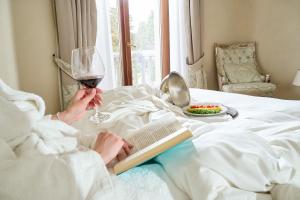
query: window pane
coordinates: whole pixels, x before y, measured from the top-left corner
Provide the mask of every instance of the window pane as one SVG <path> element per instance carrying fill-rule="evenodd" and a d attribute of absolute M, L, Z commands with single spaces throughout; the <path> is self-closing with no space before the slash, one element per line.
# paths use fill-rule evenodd
<path fill-rule="evenodd" d="M 119 7 L 119 1 L 117 0 L 109 0 L 107 1 L 109 4 L 109 10 L 110 24 L 112 41 L 113 59 L 114 69 L 115 67 L 116 73 L 116 77 L 117 85 L 122 85 L 122 75 L 121 64 L 120 41 L 120 23 L 119 18 L 120 20 Z"/>
<path fill-rule="evenodd" d="M 159 84 L 161 80 L 161 63 L 160 40 L 159 5 L 159 0 L 129 0 L 129 12 L 130 34 L 132 47 L 131 53 L 132 57 L 132 72 L 133 84 L 140 84 L 144 83 L 153 84 Z"/>

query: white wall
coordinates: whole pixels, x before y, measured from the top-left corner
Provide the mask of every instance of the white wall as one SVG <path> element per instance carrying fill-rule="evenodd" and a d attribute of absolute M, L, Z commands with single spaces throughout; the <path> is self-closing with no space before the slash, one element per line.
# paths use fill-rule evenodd
<path fill-rule="evenodd" d="M 203 20 L 204 26 L 203 36 L 204 48 L 204 67 L 207 73 L 208 84 L 208 88 L 218 90 L 217 79 L 217 74 L 215 65 L 214 48 L 214 43 L 228 43 L 232 42 L 245 41 L 249 40 L 249 28 L 248 23 L 250 19 L 251 15 L 251 11 L 248 6 L 248 2 L 252 0 L 204 0 L 204 22 Z"/>
<path fill-rule="evenodd" d="M 267 73 L 271 74 L 272 80 L 277 86 L 276 97 L 288 99 L 295 99 L 300 100 L 300 87 L 291 86 L 296 72 L 300 67 L 300 0 L 251 0 L 248 8 L 252 10 L 252 15 L 251 40 L 256 40 L 258 45 L 258 59 L 262 67 Z"/>
<path fill-rule="evenodd" d="M 51 0 L 11 0 L 12 4 L 13 21 L 14 27 L 16 49 L 19 72 L 20 89 L 38 94 L 43 97 L 46 102 L 47 110 L 48 113 L 56 113 L 59 109 L 59 97 L 58 88 L 57 69 L 52 59 L 52 55 L 55 51 L 56 46 L 55 33 L 55 27 L 53 19 L 52 7 Z"/>
<path fill-rule="evenodd" d="M 17 66 L 15 54 L 15 50 L 13 34 L 13 30 L 11 18 L 11 4 L 10 0 L 0 0 L 0 78 L 5 82 L 15 89 L 19 88 L 18 77 Z"/>

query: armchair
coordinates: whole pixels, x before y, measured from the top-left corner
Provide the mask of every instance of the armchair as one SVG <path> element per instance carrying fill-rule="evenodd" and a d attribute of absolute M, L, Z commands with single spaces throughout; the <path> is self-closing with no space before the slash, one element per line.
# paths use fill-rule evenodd
<path fill-rule="evenodd" d="M 264 75 L 261 69 L 257 63 L 255 45 L 254 41 L 249 43 L 221 44 L 215 44 L 215 57 L 217 70 L 219 90 L 226 92 L 238 93 L 257 96 L 272 96 L 276 88 L 275 84 L 269 83 L 270 75 Z"/>

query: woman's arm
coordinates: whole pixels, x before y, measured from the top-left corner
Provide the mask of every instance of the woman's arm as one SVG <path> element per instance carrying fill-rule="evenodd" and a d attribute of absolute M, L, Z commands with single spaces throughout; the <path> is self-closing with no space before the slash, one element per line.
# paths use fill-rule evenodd
<path fill-rule="evenodd" d="M 65 111 L 57 113 L 56 115 L 53 115 L 51 119 L 55 120 L 59 120 L 63 121 L 68 124 L 71 124 L 76 121 L 83 117 L 89 109 L 93 108 L 98 105 L 101 105 L 102 99 L 100 95 L 103 92 L 98 88 L 96 89 L 82 89 L 77 92 L 73 98 L 69 106 Z M 103 161 L 107 164 L 115 158 L 121 160 L 125 158 L 129 155 L 131 150 L 133 146 L 120 137 L 112 133 L 104 132 L 106 133 L 100 133 L 97 138 L 95 145 L 93 149 L 102 157 Z"/>

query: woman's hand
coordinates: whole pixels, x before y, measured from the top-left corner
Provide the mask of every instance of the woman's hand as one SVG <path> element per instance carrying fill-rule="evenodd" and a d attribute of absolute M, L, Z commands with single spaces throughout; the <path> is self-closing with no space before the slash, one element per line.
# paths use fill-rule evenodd
<path fill-rule="evenodd" d="M 80 119 L 86 114 L 87 110 L 94 108 L 94 107 L 102 104 L 102 99 L 100 95 L 102 92 L 99 88 L 93 89 L 89 89 L 85 88 L 77 91 L 71 102 L 66 110 L 58 114 L 60 119 L 65 122 L 69 124 L 70 124 Z M 55 116 L 52 118 L 55 119 Z"/>
<path fill-rule="evenodd" d="M 118 160 L 126 158 L 130 153 L 130 151 L 133 147 L 132 145 L 128 143 L 120 137 L 116 135 L 111 133 L 106 132 L 98 135 L 94 150 L 100 154 L 106 165 L 116 158 L 118 158 Z"/>

